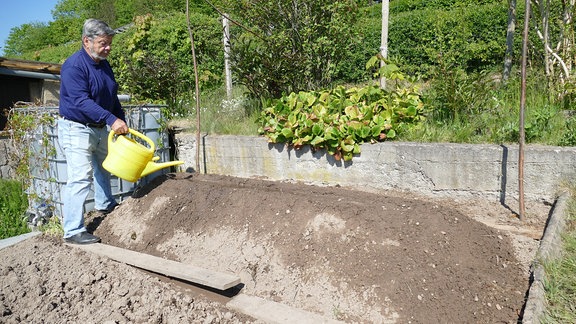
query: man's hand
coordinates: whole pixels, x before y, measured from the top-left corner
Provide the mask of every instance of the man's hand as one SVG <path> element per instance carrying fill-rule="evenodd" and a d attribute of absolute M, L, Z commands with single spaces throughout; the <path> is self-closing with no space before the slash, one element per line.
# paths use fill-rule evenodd
<path fill-rule="evenodd" d="M 116 121 L 111 125 L 111 129 L 117 134 L 127 134 L 129 131 L 129 129 L 126 123 L 122 120 L 118 118 L 118 119 L 114 120 Z"/>

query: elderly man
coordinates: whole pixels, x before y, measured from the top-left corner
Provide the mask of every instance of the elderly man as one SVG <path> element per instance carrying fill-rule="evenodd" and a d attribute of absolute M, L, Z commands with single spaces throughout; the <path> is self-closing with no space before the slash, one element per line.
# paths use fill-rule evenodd
<path fill-rule="evenodd" d="M 63 195 L 63 219 L 64 241 L 76 244 L 87 244 L 99 242 L 100 238 L 87 232 L 84 222 L 84 204 L 89 193 L 92 182 L 94 183 L 95 208 L 104 212 L 110 212 L 117 204 L 111 192 L 110 173 L 101 167 L 107 153 L 107 139 L 110 128 L 117 134 L 128 133 L 128 127 L 125 121 L 125 115 L 117 96 L 118 85 L 115 80 L 113 72 L 106 58 L 110 54 L 114 32 L 105 22 L 90 18 L 84 22 L 82 38 L 82 48 L 67 59 L 61 69 L 61 80 L 58 128 L 58 140 L 67 160 L 67 181 Z"/>

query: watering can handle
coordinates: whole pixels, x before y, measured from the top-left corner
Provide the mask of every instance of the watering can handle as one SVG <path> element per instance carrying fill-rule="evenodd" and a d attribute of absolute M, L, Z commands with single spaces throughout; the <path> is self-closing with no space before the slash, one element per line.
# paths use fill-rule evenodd
<path fill-rule="evenodd" d="M 130 133 L 144 140 L 148 143 L 150 147 L 150 151 L 154 152 L 155 150 L 155 145 L 153 141 L 149 138 L 141 133 L 133 129 L 129 128 L 129 133 Z M 109 133 L 109 137 L 107 141 L 112 142 L 115 133 L 112 129 Z"/>

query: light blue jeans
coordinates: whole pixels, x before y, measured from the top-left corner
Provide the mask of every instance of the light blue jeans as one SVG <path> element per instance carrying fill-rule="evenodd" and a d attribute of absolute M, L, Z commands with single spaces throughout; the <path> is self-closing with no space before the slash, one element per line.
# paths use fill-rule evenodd
<path fill-rule="evenodd" d="M 79 123 L 63 119 L 58 119 L 58 140 L 66 158 L 67 168 L 67 182 L 63 192 L 63 220 L 64 238 L 86 231 L 84 224 L 84 205 L 89 193 L 92 182 L 94 182 L 94 192 L 95 208 L 99 210 L 108 210 L 114 207 L 117 203 L 111 192 L 110 173 L 103 168 L 102 164 L 107 154 L 108 127 L 99 128 L 89 127 Z"/>

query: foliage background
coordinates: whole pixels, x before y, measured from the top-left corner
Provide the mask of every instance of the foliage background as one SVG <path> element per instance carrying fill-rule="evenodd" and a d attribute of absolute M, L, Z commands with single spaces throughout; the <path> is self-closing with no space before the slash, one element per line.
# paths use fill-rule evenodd
<path fill-rule="evenodd" d="M 223 53 L 220 13 L 227 13 L 234 22 L 231 30 L 236 83 L 244 84 L 253 95 L 277 97 L 294 91 L 316 89 L 334 84 L 363 82 L 372 79 L 372 74 L 364 69 L 365 63 L 380 50 L 381 6 L 365 0 L 340 0 L 327 3 L 319 0 L 303 1 L 270 0 L 266 1 L 217 0 L 213 1 L 190 0 L 191 22 L 195 37 L 200 68 L 203 72 L 202 82 L 211 85 L 222 83 Z M 125 29 L 131 36 L 118 35 L 110 61 L 125 70 L 130 61 L 118 59 L 142 50 L 156 59 L 169 60 L 172 56 L 178 69 L 184 71 L 178 79 L 189 83 L 191 64 L 191 54 L 185 17 L 186 0 L 105 0 L 61 0 L 53 12 L 54 20 L 48 23 L 26 24 L 12 31 L 5 47 L 6 56 L 60 63 L 80 46 L 81 25 L 85 18 L 92 17 L 103 19 L 115 28 L 138 23 L 139 16 L 152 15 L 154 23 L 147 27 L 147 33 L 134 35 L 133 27 Z M 389 54 L 409 74 L 430 77 L 433 68 L 441 62 L 461 67 L 468 71 L 499 67 L 504 57 L 507 16 L 506 1 L 499 0 L 485 1 L 436 1 L 394 0 L 390 4 Z M 520 45 L 517 37 L 517 54 Z M 125 87 L 134 87 L 121 82 Z"/>
<path fill-rule="evenodd" d="M 194 35 L 202 95 L 218 101 L 203 103 L 215 108 L 200 108 L 220 119 L 226 115 L 218 114 L 224 103 L 211 93 L 222 93 L 224 77 L 221 14 L 226 13 L 232 19 L 231 34 L 234 85 L 245 90 L 248 99 L 241 99 L 246 116 L 263 108 L 260 103 L 302 91 L 318 91 L 340 86 L 369 84 L 374 81 L 374 69 L 366 69 L 365 65 L 380 49 L 381 5 L 369 0 L 308 1 L 298 0 L 190 0 L 190 21 Z M 392 0 L 390 4 L 390 18 L 388 51 L 390 63 L 398 65 L 403 73 L 420 83 L 426 118 L 424 123 L 408 129 L 397 137 L 402 140 L 505 143 L 517 141 L 519 133 L 519 58 L 524 7 L 522 2 L 517 5 L 516 36 L 513 43 L 513 68 L 511 80 L 504 82 L 501 78 L 505 53 L 509 0 Z M 80 28 L 85 18 L 94 17 L 103 19 L 124 32 L 116 36 L 110 58 L 123 92 L 142 102 L 167 103 L 169 116 L 181 118 L 195 114 L 191 49 L 185 14 L 186 0 L 60 0 L 53 13 L 54 21 L 44 24 L 24 25 L 13 30 L 6 47 L 8 57 L 61 63 L 73 52 L 80 48 Z M 539 3 L 533 3 L 528 55 L 527 142 L 555 145 L 576 145 L 576 123 L 571 112 L 576 92 L 576 84 L 572 76 L 562 76 L 556 60 L 550 68 L 542 42 L 536 33 L 544 17 L 550 21 L 549 38 L 554 48 L 573 39 L 574 25 L 564 23 L 567 2 L 552 0 L 546 12 Z M 571 69 L 574 54 L 567 48 L 559 52 Z M 238 122 L 236 113 L 220 131 Z M 206 121 L 215 132 L 213 121 Z"/>

